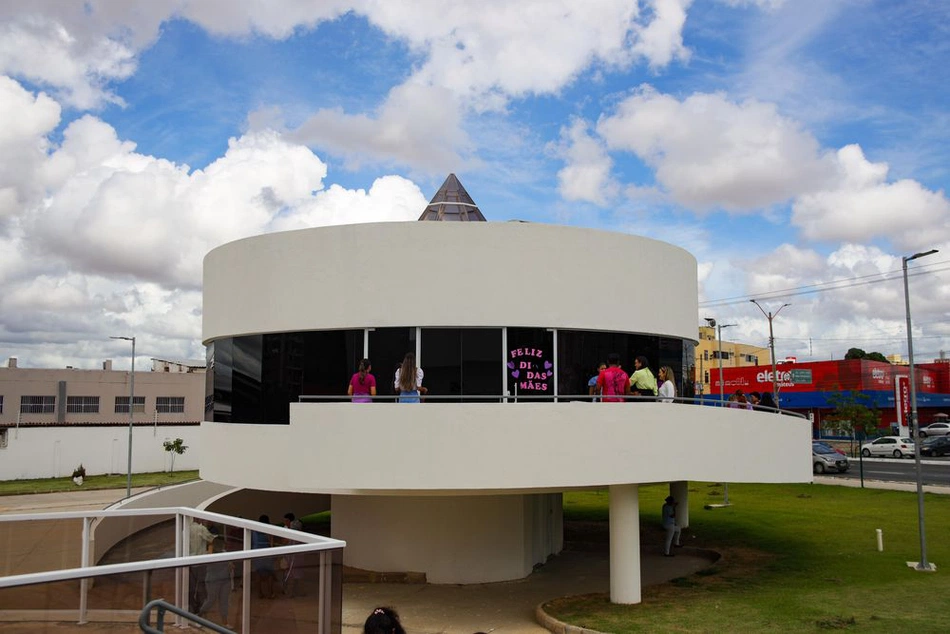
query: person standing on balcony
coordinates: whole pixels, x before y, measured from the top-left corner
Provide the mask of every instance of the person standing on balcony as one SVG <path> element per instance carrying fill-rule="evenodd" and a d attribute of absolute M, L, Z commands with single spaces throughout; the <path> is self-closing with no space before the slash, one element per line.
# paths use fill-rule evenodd
<path fill-rule="evenodd" d="M 396 371 L 394 377 L 394 388 L 398 390 L 400 395 L 399 403 L 420 403 L 420 393 L 424 390 L 422 383 L 424 377 L 424 373 L 422 369 L 416 366 L 415 354 L 410 352 L 406 354 L 401 365 Z"/>
<path fill-rule="evenodd" d="M 603 372 L 608 366 L 604 363 L 598 364 L 596 373 L 591 377 L 588 383 L 589 394 L 592 398 L 592 402 L 599 402 L 602 391 L 597 383 L 601 372 Z"/>
<path fill-rule="evenodd" d="M 359 364 L 358 370 L 351 378 L 348 388 L 348 393 L 352 398 L 352 402 L 357 403 L 368 403 L 372 402 L 372 397 L 377 395 L 376 381 L 375 377 L 370 373 L 371 369 L 371 364 L 369 359 L 362 359 Z"/>
<path fill-rule="evenodd" d="M 658 391 L 659 400 L 663 402 L 673 402 L 676 395 L 673 370 L 668 366 L 663 366 L 658 373 L 658 377 L 660 385 Z"/>
<path fill-rule="evenodd" d="M 630 377 L 630 393 L 645 396 L 652 397 L 657 395 L 657 382 L 655 377 L 649 368 L 647 359 L 644 355 L 640 355 L 635 358 L 634 364 L 635 366 L 635 371 Z"/>
<path fill-rule="evenodd" d="M 628 374 L 622 370 L 620 363 L 620 356 L 616 353 L 612 353 L 608 355 L 608 367 L 600 372 L 597 379 L 597 387 L 602 395 L 602 402 L 624 402 L 624 396 L 629 394 Z"/>

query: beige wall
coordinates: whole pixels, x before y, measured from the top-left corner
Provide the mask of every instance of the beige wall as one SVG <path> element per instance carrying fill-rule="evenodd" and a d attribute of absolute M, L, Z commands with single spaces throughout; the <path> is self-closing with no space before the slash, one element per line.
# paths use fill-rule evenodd
<path fill-rule="evenodd" d="M 538 326 L 657 334 L 694 340 L 696 336 L 697 292 L 696 261 L 688 252 L 669 244 L 637 236 L 579 228 L 525 223 L 482 223 L 410 222 L 335 226 L 264 235 L 229 243 L 211 251 L 204 260 L 203 338 L 206 343 L 215 338 L 272 332 L 394 326 Z M 612 267 L 600 276 L 594 272 L 607 262 Z"/>
<path fill-rule="evenodd" d="M 115 397 L 129 397 L 129 371 L 11 368 L 0 368 L 0 393 L 3 397 L 3 410 L 0 414 L 0 426 L 16 426 L 21 396 L 57 396 L 56 411 L 60 408 L 59 395 L 59 382 L 66 382 L 66 396 L 99 396 L 99 413 L 65 413 L 65 423 L 128 423 L 128 412 L 115 414 Z M 204 419 L 205 373 L 137 372 L 135 374 L 135 397 L 145 396 L 145 412 L 134 412 L 136 422 L 170 422 L 198 422 Z M 156 400 L 159 396 L 184 397 L 185 413 L 156 413 Z M 57 413 L 46 414 L 21 412 L 20 425 L 57 423 Z M 65 403 L 62 403 L 62 412 L 66 410 Z"/>
<path fill-rule="evenodd" d="M 663 403 L 603 404 L 573 403 L 400 404 L 292 403 L 290 425 L 202 423 L 202 445 L 221 449 L 202 455 L 201 477 L 240 487 L 311 492 L 408 495 L 562 491 L 575 487 L 686 480 L 742 482 L 811 482 L 810 427 L 806 419 L 761 412 Z"/>
<path fill-rule="evenodd" d="M 354 567 L 382 572 L 424 572 L 429 583 L 478 583 L 520 579 L 530 574 L 534 565 L 545 561 L 549 555 L 559 552 L 563 544 L 560 514 L 555 515 L 551 510 L 560 495 L 501 495 L 470 497 L 385 497 L 334 495 L 332 499 L 332 537 L 348 542 L 344 552 L 344 564 Z"/>

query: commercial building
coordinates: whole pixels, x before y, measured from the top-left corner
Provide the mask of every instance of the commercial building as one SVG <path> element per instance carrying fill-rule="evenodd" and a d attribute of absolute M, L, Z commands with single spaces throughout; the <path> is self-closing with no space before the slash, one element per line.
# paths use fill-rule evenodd
<path fill-rule="evenodd" d="M 346 540 L 345 564 L 369 570 L 422 572 L 434 583 L 474 583 L 522 578 L 563 546 L 561 499 L 564 490 L 597 487 L 610 489 L 611 598 L 620 603 L 640 601 L 639 484 L 666 482 L 681 504 L 677 522 L 688 527 L 688 481 L 803 482 L 812 480 L 806 419 L 663 402 L 590 403 L 586 385 L 598 362 L 614 351 L 627 359 L 643 353 L 652 367 L 672 366 L 681 395 L 691 395 L 697 311 L 696 260 L 676 246 L 637 236 L 587 229 L 516 222 L 488 222 L 454 175 L 450 175 L 418 221 L 325 227 L 259 236 L 226 244 L 208 253 L 204 265 L 203 341 L 207 345 L 210 391 L 201 444 L 228 450 L 202 453 L 201 478 L 251 491 L 310 493 L 311 508 L 295 507 L 295 513 L 331 509 L 333 536 Z M 396 403 L 391 395 L 393 370 L 408 351 L 415 354 L 429 392 L 424 404 Z M 371 359 L 379 388 L 378 403 L 352 404 L 341 398 L 361 356 Z M 624 266 L 605 266 L 591 276 L 593 256 L 622 259 Z M 636 292 L 630 292 L 630 267 L 638 271 Z M 209 510 L 228 504 L 228 496 L 219 496 Z M 268 511 L 242 507 L 244 514 Z"/>
<path fill-rule="evenodd" d="M 0 371 L 0 459 L 0 480 L 66 476 L 81 462 L 88 474 L 123 473 L 127 470 L 127 436 L 124 431 L 129 426 L 130 372 L 113 370 L 111 360 L 104 361 L 102 370 L 21 368 L 12 356 Z M 205 386 L 205 363 L 154 359 L 152 371 L 136 372 L 133 411 L 133 427 L 152 430 L 134 439 L 133 454 L 139 457 L 133 464 L 133 472 L 161 471 L 166 461 L 160 442 L 167 436 L 187 439 L 192 454 L 176 463 L 181 468 L 195 468 L 197 460 L 198 430 L 204 414 Z M 134 450 L 141 443 L 141 451 Z"/>
<path fill-rule="evenodd" d="M 717 338 L 717 328 L 710 326 L 699 326 L 699 341 L 695 348 L 695 372 L 697 388 L 697 395 L 706 395 L 711 394 L 712 385 L 711 379 L 717 373 L 720 366 L 720 353 L 722 358 L 722 369 L 763 365 L 770 365 L 771 361 L 768 347 L 763 347 L 731 341 L 724 340 L 720 342 Z M 715 391 L 718 395 L 718 382 Z"/>
<path fill-rule="evenodd" d="M 908 433 L 908 396 L 909 366 L 855 359 L 783 364 L 777 366 L 777 379 L 781 407 L 805 414 L 812 420 L 813 432 L 816 436 L 833 430 L 824 421 L 826 416 L 833 412 L 836 400 L 853 393 L 859 394 L 859 402 L 880 411 L 880 428 L 894 430 L 903 434 Z M 941 419 L 939 415 L 950 412 L 950 359 L 938 359 L 931 363 L 915 364 L 918 417 L 922 426 Z M 724 369 L 724 391 L 727 396 L 739 389 L 747 393 L 752 391 L 769 392 L 773 390 L 773 375 L 770 367 Z M 719 382 L 717 373 L 713 377 L 712 389 L 718 399 Z M 904 396 L 897 390 L 903 384 Z M 898 404 L 904 400 L 903 408 Z"/>

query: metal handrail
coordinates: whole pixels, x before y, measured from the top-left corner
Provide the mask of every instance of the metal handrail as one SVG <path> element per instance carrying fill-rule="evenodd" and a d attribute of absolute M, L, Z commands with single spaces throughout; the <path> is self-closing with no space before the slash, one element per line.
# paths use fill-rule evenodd
<path fill-rule="evenodd" d="M 463 395 L 425 394 L 415 398 L 431 401 L 456 402 L 460 401 L 490 403 L 544 402 L 585 403 L 599 402 L 602 396 L 592 396 L 588 394 L 528 395 L 519 394 L 489 395 Z M 731 406 L 729 401 L 722 402 L 717 399 L 690 397 L 668 397 L 633 395 L 609 395 L 610 399 L 620 399 L 626 402 L 663 402 L 667 404 L 671 401 L 679 404 L 736 409 L 746 409 Z M 347 395 L 298 395 L 298 402 L 333 402 L 348 403 L 354 398 Z M 754 411 L 780 414 L 803 419 L 807 417 L 797 412 L 764 406 L 753 406 Z M 360 395 L 357 397 L 370 399 L 374 402 L 398 402 L 401 395 Z"/>
<path fill-rule="evenodd" d="M 226 561 L 239 561 L 325 550 L 334 550 L 346 547 L 345 541 L 310 534 L 286 528 L 264 524 L 254 521 L 186 507 L 167 507 L 163 508 L 128 509 L 0 515 L 0 523 L 6 522 L 72 519 L 86 519 L 100 517 L 118 517 L 151 515 L 184 516 L 203 519 L 230 526 L 264 533 L 298 542 L 294 544 L 251 550 L 241 550 L 210 554 L 195 555 L 102 565 L 91 565 L 74 568 L 6 576 L 0 576 L 0 588 L 104 576 L 115 574 L 191 566 Z"/>
<path fill-rule="evenodd" d="M 234 631 L 226 628 L 167 602 L 163 599 L 155 599 L 145 605 L 140 614 L 138 622 L 140 629 L 148 634 L 164 634 L 164 612 L 171 612 L 186 620 L 190 621 L 220 634 L 235 634 Z M 153 609 L 157 609 L 156 618 L 156 627 L 150 626 L 150 614 Z"/>

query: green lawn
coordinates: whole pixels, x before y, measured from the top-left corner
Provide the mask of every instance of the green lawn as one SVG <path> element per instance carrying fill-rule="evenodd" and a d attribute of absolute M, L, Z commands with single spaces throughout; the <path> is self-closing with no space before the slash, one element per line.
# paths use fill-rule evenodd
<path fill-rule="evenodd" d="M 702 573 L 643 590 L 643 603 L 633 606 L 615 606 L 603 594 L 555 601 L 546 606 L 550 614 L 571 624 L 614 633 L 663 631 L 682 632 L 750 632 L 771 631 L 810 632 L 838 629 L 865 632 L 950 632 L 950 541 L 946 540 L 950 521 L 950 496 L 927 495 L 925 506 L 929 560 L 940 568 L 936 573 L 916 572 L 905 565 L 920 558 L 916 495 L 912 493 L 818 485 L 730 485 L 729 496 L 733 507 L 704 511 L 705 503 L 722 501 L 722 489 L 718 485 L 690 483 L 690 528 L 684 532 L 684 544 L 714 549 L 723 554 L 721 561 Z M 565 520 L 607 521 L 609 498 L 605 492 L 565 493 Z M 642 539 L 660 544 L 659 512 L 667 486 L 645 486 L 640 489 Z M 884 552 L 877 552 L 875 532 L 879 527 L 884 533 Z"/>
<path fill-rule="evenodd" d="M 85 477 L 82 486 L 75 485 L 70 477 L 42 479 L 0 481 L 0 496 L 9 495 L 44 493 L 68 491 L 77 491 L 83 489 L 125 489 L 127 482 L 127 476 L 123 475 L 96 475 Z M 163 472 L 132 474 L 132 487 L 152 487 L 178 483 L 198 479 L 198 470 L 180 471 L 172 473 Z"/>

